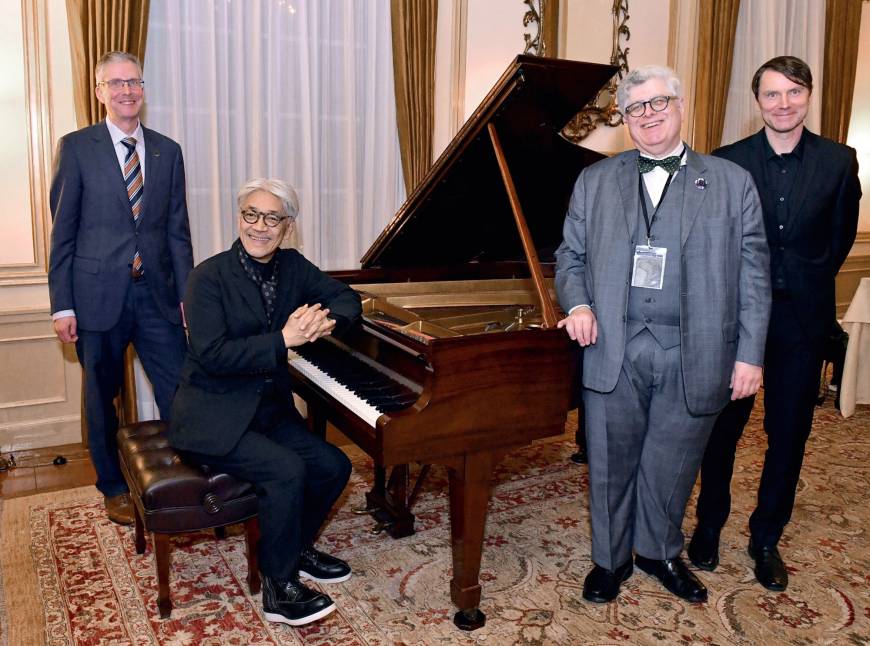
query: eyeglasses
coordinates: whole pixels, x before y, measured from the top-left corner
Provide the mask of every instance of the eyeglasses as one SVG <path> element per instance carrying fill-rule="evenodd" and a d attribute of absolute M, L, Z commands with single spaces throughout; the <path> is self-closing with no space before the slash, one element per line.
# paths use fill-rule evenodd
<path fill-rule="evenodd" d="M 141 90 L 144 85 L 144 80 L 140 79 L 119 79 L 117 78 L 98 82 L 97 85 L 104 85 L 113 91 L 120 91 L 126 86 L 133 90 Z"/>
<path fill-rule="evenodd" d="M 660 112 L 666 109 L 671 99 L 675 99 L 678 97 L 661 95 L 654 97 L 647 101 L 641 101 L 630 104 L 625 108 L 624 113 L 632 117 L 641 117 L 646 111 L 646 107 L 648 104 L 653 112 Z"/>
<path fill-rule="evenodd" d="M 286 215 L 282 215 L 275 212 L 268 212 L 264 213 L 252 208 L 241 210 L 240 214 L 243 220 L 249 224 L 256 224 L 262 218 L 264 223 L 271 228 L 277 227 L 283 220 L 290 219 L 294 219 Z"/>

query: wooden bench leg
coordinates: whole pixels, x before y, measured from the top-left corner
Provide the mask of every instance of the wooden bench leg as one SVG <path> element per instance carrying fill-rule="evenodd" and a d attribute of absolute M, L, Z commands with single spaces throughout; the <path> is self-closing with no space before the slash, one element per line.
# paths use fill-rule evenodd
<path fill-rule="evenodd" d="M 245 521 L 246 549 L 248 569 L 248 575 L 247 580 L 249 584 L 249 588 L 252 595 L 260 592 L 261 584 L 258 566 L 257 550 L 260 537 L 260 532 L 257 517 L 253 517 Z"/>
<path fill-rule="evenodd" d="M 146 548 L 146 544 L 144 528 L 144 523 L 138 507 L 135 503 L 133 506 L 135 522 L 135 548 L 137 554 L 143 554 Z"/>
<path fill-rule="evenodd" d="M 158 598 L 157 603 L 159 612 L 161 619 L 166 619 L 170 617 L 172 606 L 169 591 L 169 575 L 170 553 L 171 544 L 170 541 L 170 535 L 152 532 L 152 538 L 154 542 L 158 579 Z"/>

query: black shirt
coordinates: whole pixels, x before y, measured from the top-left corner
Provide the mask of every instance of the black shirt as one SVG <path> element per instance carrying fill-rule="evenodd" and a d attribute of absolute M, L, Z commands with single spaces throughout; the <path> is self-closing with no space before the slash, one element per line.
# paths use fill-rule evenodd
<path fill-rule="evenodd" d="M 774 205 L 774 213 L 765 213 L 765 219 L 768 223 L 769 243 L 771 254 L 771 267 L 772 289 L 777 290 L 786 290 L 787 286 L 782 261 L 784 246 L 782 239 L 782 233 L 789 220 L 789 199 L 804 156 L 804 142 L 806 138 L 805 128 L 798 143 L 791 152 L 780 155 L 774 152 L 765 136 L 764 141 L 766 154 L 765 171 L 765 186 L 758 186 L 759 192 L 766 193 L 766 203 Z"/>

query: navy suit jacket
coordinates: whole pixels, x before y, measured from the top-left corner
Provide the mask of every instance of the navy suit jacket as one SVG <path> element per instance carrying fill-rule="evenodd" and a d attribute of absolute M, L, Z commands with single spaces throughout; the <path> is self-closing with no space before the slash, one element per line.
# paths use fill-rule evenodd
<path fill-rule="evenodd" d="M 172 140 L 143 126 L 145 151 L 145 188 L 139 225 L 135 226 L 122 174 L 106 123 L 102 122 L 65 135 L 59 142 L 50 194 L 50 204 L 53 221 L 48 279 L 52 312 L 74 309 L 79 329 L 104 332 L 117 324 L 131 279 L 130 265 L 137 245 L 142 258 L 148 286 L 163 316 L 172 323 L 181 324 L 179 305 L 193 261 L 186 202 L 184 165 L 180 146 Z"/>
<path fill-rule="evenodd" d="M 190 277 L 184 301 L 185 316 L 188 326 L 189 345 L 179 387 L 172 406 L 169 440 L 177 448 L 210 455 L 226 455 L 237 443 L 252 421 L 261 400 L 265 378 L 272 378 L 278 393 L 289 401 L 292 394 L 286 349 L 281 331 L 291 313 L 302 305 L 320 303 L 337 323 L 332 334 L 340 334 L 361 315 L 360 295 L 352 289 L 324 273 L 295 250 L 278 250 L 278 290 L 271 326 L 268 321 L 259 288 L 245 273 L 238 258 L 237 241 L 231 249 L 206 260 L 195 268 Z"/>
<path fill-rule="evenodd" d="M 766 154 L 764 129 L 754 135 L 714 151 L 713 155 L 732 161 L 749 171 L 760 190 L 767 239 L 772 251 L 781 254 L 787 288 L 794 303 L 797 319 L 808 339 L 817 339 L 829 333 L 832 322 L 836 320 L 835 277 L 846 258 L 856 237 L 861 192 L 856 154 L 854 149 L 806 131 L 802 163 L 789 198 L 788 208 L 789 220 L 780 231 L 765 175 Z"/>

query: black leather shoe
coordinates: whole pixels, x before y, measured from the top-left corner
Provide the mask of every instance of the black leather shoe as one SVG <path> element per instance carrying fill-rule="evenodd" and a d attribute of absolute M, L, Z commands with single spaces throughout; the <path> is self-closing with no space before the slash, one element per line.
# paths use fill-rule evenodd
<path fill-rule="evenodd" d="M 720 532 L 701 526 L 697 526 L 694 532 L 688 547 L 687 552 L 690 561 L 697 567 L 706 571 L 714 571 L 719 562 L 719 544 Z"/>
<path fill-rule="evenodd" d="M 300 556 L 299 577 L 323 583 L 333 583 L 347 581 L 351 575 L 351 568 L 345 561 L 317 550 L 312 546 L 303 549 Z"/>
<path fill-rule="evenodd" d="M 618 596 L 621 583 L 627 580 L 633 574 L 633 565 L 630 558 L 626 563 L 614 570 L 608 570 L 596 564 L 586 577 L 584 581 L 582 596 L 588 601 L 596 603 L 604 603 L 612 601 Z"/>
<path fill-rule="evenodd" d="M 779 592 L 784 591 L 788 584 L 788 573 L 776 546 L 766 546 L 756 547 L 750 538 L 748 549 L 749 556 L 755 561 L 754 573 L 759 583 L 769 590 Z"/>
<path fill-rule="evenodd" d="M 690 602 L 697 603 L 707 601 L 707 589 L 701 582 L 687 567 L 680 557 L 662 560 L 652 560 L 636 554 L 635 564 L 643 571 L 657 578 L 664 586 L 668 590 L 677 596 Z"/>
<path fill-rule="evenodd" d="M 336 607 L 328 595 L 308 588 L 297 580 L 279 581 L 263 576 L 262 581 L 262 597 L 265 618 L 269 621 L 282 623 L 294 626 L 301 626 L 319 620 L 334 611 Z"/>

